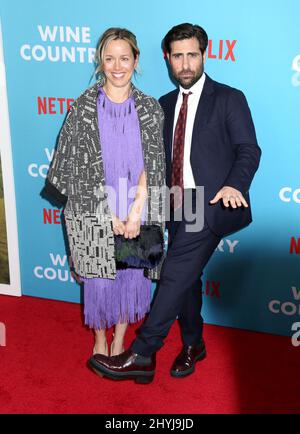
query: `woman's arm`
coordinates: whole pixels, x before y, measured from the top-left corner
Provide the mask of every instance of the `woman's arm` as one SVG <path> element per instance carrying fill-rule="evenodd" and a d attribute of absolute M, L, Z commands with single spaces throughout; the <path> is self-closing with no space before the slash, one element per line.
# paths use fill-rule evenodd
<path fill-rule="evenodd" d="M 147 198 L 147 194 L 146 173 L 144 169 L 139 178 L 136 195 L 130 211 L 128 216 L 126 220 L 124 237 L 129 238 L 134 238 L 138 236 L 140 232 L 140 228 L 143 210 Z"/>
<path fill-rule="evenodd" d="M 125 225 L 115 214 L 111 213 L 112 219 L 113 231 L 115 235 L 124 235 L 125 229 Z"/>

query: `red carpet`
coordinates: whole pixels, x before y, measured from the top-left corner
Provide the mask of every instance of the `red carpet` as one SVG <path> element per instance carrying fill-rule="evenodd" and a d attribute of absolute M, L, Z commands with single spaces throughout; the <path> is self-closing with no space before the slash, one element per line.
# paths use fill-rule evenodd
<path fill-rule="evenodd" d="M 157 357 L 157 372 L 153 383 L 149 385 L 137 385 L 131 381 L 116 382 L 98 377 L 85 366 L 90 355 L 93 343 L 93 334 L 83 325 L 81 305 L 40 299 L 24 296 L 20 298 L 0 296 L 0 321 L 6 324 L 7 347 L 0 347 L 0 413 L 151 413 L 173 414 L 190 413 L 300 413 L 299 389 L 300 347 L 293 347 L 290 338 L 208 325 L 204 326 L 208 357 L 198 364 L 194 374 L 184 379 L 174 379 L 169 374 L 169 369 L 181 345 L 178 326 L 174 325 Z M 127 346 L 133 340 L 135 327 L 130 327 L 127 338 Z"/>

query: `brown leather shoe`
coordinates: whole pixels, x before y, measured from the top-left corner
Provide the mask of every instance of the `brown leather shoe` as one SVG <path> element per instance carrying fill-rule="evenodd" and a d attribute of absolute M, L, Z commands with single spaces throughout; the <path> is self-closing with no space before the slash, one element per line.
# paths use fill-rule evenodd
<path fill-rule="evenodd" d="M 141 383 L 145 384 L 149 383 L 153 380 L 156 366 L 156 359 L 155 354 L 151 357 L 144 357 L 134 353 L 130 349 L 118 355 L 110 357 L 100 354 L 96 354 L 88 360 L 88 364 L 98 375 L 107 377 L 115 380 L 128 379 L 132 379 L 137 383 Z"/>
<path fill-rule="evenodd" d="M 176 358 L 173 364 L 170 372 L 172 377 L 184 377 L 193 373 L 195 369 L 195 365 L 197 361 L 203 360 L 206 356 L 206 349 L 203 341 L 199 346 L 184 346 L 179 354 Z"/>

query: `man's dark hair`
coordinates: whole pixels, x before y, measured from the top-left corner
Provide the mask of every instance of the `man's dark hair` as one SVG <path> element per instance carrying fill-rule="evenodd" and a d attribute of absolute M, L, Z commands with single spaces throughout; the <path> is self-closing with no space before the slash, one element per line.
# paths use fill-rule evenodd
<path fill-rule="evenodd" d="M 171 50 L 171 44 L 172 42 L 195 37 L 199 42 L 200 50 L 203 56 L 208 44 L 208 37 L 206 32 L 203 28 L 198 25 L 194 25 L 189 23 L 184 23 L 179 25 L 175 26 L 168 32 L 164 38 L 162 43 L 164 52 L 170 54 Z"/>

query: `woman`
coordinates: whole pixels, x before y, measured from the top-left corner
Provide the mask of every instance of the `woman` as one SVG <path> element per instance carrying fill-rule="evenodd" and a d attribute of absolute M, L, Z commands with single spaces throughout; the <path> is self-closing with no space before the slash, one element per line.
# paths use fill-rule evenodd
<path fill-rule="evenodd" d="M 64 212 L 70 250 L 75 271 L 84 281 L 84 305 L 85 323 L 95 330 L 95 342 L 93 353 L 109 355 L 106 333 L 107 327 L 115 326 L 110 355 L 116 355 L 124 351 L 124 337 L 128 323 L 136 322 L 143 318 L 149 309 L 151 279 L 159 278 L 160 265 L 153 270 L 133 269 L 117 269 L 114 254 L 114 235 L 120 234 L 130 239 L 138 236 L 142 222 L 160 225 L 163 232 L 163 207 L 161 191 L 165 183 L 165 167 L 162 135 L 163 113 L 157 101 L 134 87 L 131 81 L 139 60 L 139 51 L 135 37 L 128 29 L 110 28 L 101 37 L 96 51 L 97 71 L 102 76 L 95 85 L 85 91 L 74 103 L 61 130 L 59 141 L 48 175 L 48 180 L 62 194 L 68 197 Z"/>

